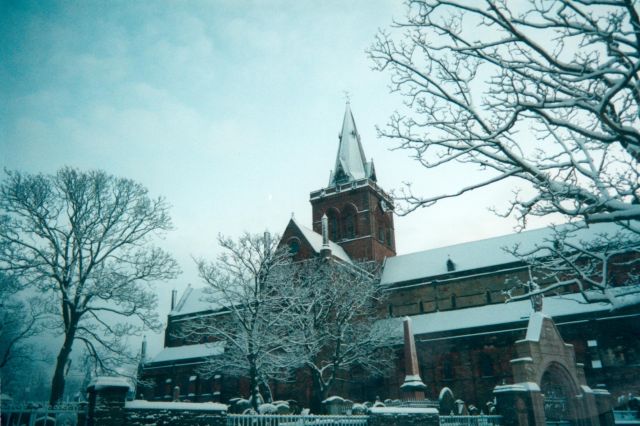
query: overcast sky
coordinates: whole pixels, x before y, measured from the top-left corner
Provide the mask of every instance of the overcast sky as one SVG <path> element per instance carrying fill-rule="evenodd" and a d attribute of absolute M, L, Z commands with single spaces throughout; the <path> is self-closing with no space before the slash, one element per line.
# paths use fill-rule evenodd
<path fill-rule="evenodd" d="M 390 142 L 376 138 L 375 125 L 383 126 L 403 99 L 388 92 L 389 75 L 371 71 L 372 65 L 365 52 L 377 31 L 405 14 L 400 0 L 331 1 L 163 1 L 1 2 L 0 12 L 0 167 L 48 174 L 67 164 L 84 169 L 101 168 L 111 173 L 135 179 L 171 202 L 175 229 L 163 243 L 178 259 L 185 273 L 176 281 L 158 285 L 161 314 L 166 317 L 172 287 L 181 293 L 188 283 L 201 287 L 190 256 L 215 258 L 217 233 L 235 236 L 246 231 L 282 233 L 292 213 L 310 227 L 309 192 L 326 186 L 335 158 L 345 103 L 344 90 L 351 93 L 351 105 L 367 157 L 374 159 L 379 184 L 389 191 L 409 180 L 430 195 L 460 186 L 472 172 L 463 168 L 428 173 L 409 159 L 406 152 L 389 152 Z M 395 219 L 398 254 L 513 232 L 514 220 L 497 218 L 487 207 L 505 207 L 512 188 L 507 185 L 488 191 L 482 191 Z M 161 338 L 157 335 L 150 340 L 150 353 L 161 350 Z"/>

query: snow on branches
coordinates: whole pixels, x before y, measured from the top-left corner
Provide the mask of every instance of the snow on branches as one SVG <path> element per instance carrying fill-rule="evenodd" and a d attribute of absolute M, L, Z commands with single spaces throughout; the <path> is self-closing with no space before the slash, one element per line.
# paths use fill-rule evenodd
<path fill-rule="evenodd" d="M 513 287 L 506 291 L 507 300 L 521 300 L 548 293 L 564 294 L 567 290 L 580 292 L 587 303 L 608 302 L 613 310 L 640 303 L 640 240 L 639 235 L 621 227 L 615 232 L 604 232 L 584 238 L 584 224 L 580 223 L 554 227 L 550 237 L 526 249 L 519 245 L 503 248 L 525 262 L 528 267 L 528 279 L 512 281 Z"/>
<path fill-rule="evenodd" d="M 557 213 L 591 222 L 617 222 L 634 226 L 627 221 L 640 218 L 640 19 L 632 1 L 593 2 L 586 0 L 530 0 L 526 2 L 431 0 L 409 0 L 407 19 L 396 23 L 391 31 L 380 31 L 368 53 L 378 69 L 390 71 L 392 90 L 405 96 L 406 111 L 396 113 L 380 134 L 396 142 L 397 148 L 408 150 L 425 168 L 437 168 L 450 163 L 459 163 L 485 172 L 483 180 L 473 181 L 451 193 L 422 196 L 413 193 L 410 186 L 399 194 L 406 213 L 441 200 L 508 179 L 516 179 L 523 183 L 523 190 L 515 195 L 504 215 L 514 214 L 524 227 L 528 215 L 542 216 Z"/>

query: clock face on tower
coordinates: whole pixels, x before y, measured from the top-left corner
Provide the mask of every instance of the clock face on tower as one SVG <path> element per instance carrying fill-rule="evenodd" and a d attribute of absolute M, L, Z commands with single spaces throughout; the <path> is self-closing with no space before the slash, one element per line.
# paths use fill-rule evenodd
<path fill-rule="evenodd" d="M 385 200 L 380 200 L 380 208 L 383 213 L 385 213 L 391 210 L 390 207 Z"/>

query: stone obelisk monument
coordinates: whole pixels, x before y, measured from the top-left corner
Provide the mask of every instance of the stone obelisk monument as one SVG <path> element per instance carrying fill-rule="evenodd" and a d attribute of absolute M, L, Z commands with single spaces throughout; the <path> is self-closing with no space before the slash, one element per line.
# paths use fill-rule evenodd
<path fill-rule="evenodd" d="M 400 387 L 404 394 L 404 399 L 415 400 L 424 400 L 427 387 L 422 381 L 420 376 L 417 356 L 414 337 L 411 328 L 411 320 L 409 317 L 405 317 L 403 322 L 404 330 L 404 348 L 405 370 L 406 375 L 404 382 Z"/>

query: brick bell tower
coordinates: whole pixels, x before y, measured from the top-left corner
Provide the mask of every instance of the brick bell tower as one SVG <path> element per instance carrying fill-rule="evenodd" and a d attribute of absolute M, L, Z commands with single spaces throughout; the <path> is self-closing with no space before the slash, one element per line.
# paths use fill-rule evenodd
<path fill-rule="evenodd" d="M 392 199 L 378 186 L 373 161 L 366 162 L 361 142 L 350 107 L 347 101 L 341 132 L 339 138 L 339 145 L 334 169 L 330 175 L 328 186 L 322 189 L 311 192 L 310 197 L 312 208 L 312 216 L 313 230 L 318 233 L 322 233 L 322 216 L 327 214 L 329 239 L 342 247 L 353 260 L 382 262 L 386 258 L 396 254 Z"/>

